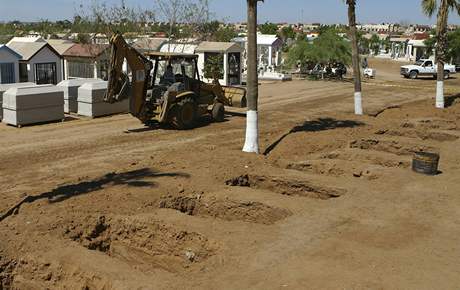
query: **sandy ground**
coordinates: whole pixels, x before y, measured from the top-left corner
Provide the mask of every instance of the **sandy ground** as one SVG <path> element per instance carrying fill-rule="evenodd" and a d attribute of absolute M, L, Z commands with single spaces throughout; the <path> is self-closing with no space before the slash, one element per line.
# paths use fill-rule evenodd
<path fill-rule="evenodd" d="M 265 155 L 242 154 L 245 122 L 243 111 L 231 109 L 224 123 L 210 123 L 204 120 L 199 128 L 188 131 L 177 131 L 166 128 L 146 128 L 128 114 L 91 120 L 69 118 L 68 122 L 18 128 L 0 125 L 0 280 L 0 289 L 456 289 L 460 283 L 460 202 L 458 178 L 460 171 L 460 103 L 453 95 L 460 93 L 460 78 L 446 81 L 449 109 L 434 110 L 435 80 L 406 80 L 399 76 L 399 63 L 370 59 L 370 65 L 378 70 L 378 77 L 363 84 L 365 116 L 353 115 L 353 87 L 351 82 L 310 81 L 264 84 L 260 87 L 260 143 Z M 440 175 L 428 176 L 412 173 L 410 166 L 413 152 L 420 150 L 439 152 L 441 156 Z"/>

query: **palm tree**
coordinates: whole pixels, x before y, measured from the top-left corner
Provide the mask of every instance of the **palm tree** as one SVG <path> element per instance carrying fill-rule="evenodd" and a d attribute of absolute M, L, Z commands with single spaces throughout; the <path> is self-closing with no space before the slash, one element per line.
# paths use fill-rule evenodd
<path fill-rule="evenodd" d="M 243 149 L 244 152 L 253 153 L 259 153 L 258 136 L 258 75 L 257 68 L 258 64 L 257 49 L 257 3 L 264 0 L 247 0 L 248 24 L 247 22 L 248 27 L 247 48 L 248 49 L 247 64 L 247 114 L 246 137 Z"/>
<path fill-rule="evenodd" d="M 436 49 L 437 75 L 436 108 L 444 108 L 444 65 L 446 61 L 447 27 L 448 21 L 449 10 L 456 10 L 460 16 L 460 1 L 456 0 L 422 0 L 422 6 L 424 13 L 431 17 L 435 12 L 439 6 L 437 17 L 436 38 L 437 42 Z"/>
<path fill-rule="evenodd" d="M 354 79 L 354 86 L 355 94 L 354 92 L 355 114 L 358 115 L 363 115 L 362 102 L 362 93 L 360 65 L 359 51 L 358 46 L 357 34 L 356 21 L 356 0 L 346 0 L 348 7 L 349 32 L 351 40 L 352 48 L 352 60 Z"/>

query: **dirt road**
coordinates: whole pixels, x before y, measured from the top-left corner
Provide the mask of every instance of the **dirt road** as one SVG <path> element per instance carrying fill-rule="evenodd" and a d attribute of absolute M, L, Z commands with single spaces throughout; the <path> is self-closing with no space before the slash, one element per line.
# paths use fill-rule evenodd
<path fill-rule="evenodd" d="M 396 77 L 398 64 L 377 60 L 369 60 L 382 77 L 365 82 L 363 95 L 366 116 L 353 116 L 352 83 L 299 81 L 261 85 L 260 110 L 261 148 L 270 151 L 265 155 L 242 154 L 245 120 L 242 112 L 232 109 L 225 122 L 209 124 L 205 119 L 199 128 L 188 131 L 177 131 L 166 128 L 145 128 L 127 114 L 97 119 L 75 119 L 62 123 L 16 128 L 0 125 L 0 215 L 5 214 L 0 222 L 0 289 L 455 289 L 460 282 L 460 203 L 458 179 L 460 171 L 460 154 L 457 149 L 460 144 L 460 103 L 454 98 L 449 98 L 450 107 L 443 111 L 434 109 L 434 80 L 411 81 Z M 442 174 L 431 177 L 415 174 L 410 169 L 411 155 L 420 150 L 440 152 Z M 446 84 L 447 93 L 452 94 L 460 92 L 460 79 L 451 79 Z"/>

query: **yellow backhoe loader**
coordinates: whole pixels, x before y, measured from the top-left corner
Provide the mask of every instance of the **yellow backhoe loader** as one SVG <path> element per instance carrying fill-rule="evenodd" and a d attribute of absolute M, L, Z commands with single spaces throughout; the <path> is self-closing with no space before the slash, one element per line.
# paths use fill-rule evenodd
<path fill-rule="evenodd" d="M 246 90 L 242 88 L 221 86 L 216 79 L 210 84 L 201 81 L 197 65 L 198 56 L 193 54 L 169 53 L 157 52 L 142 54 L 127 43 L 121 34 L 115 34 L 110 41 L 112 52 L 109 70 L 108 87 L 104 101 L 111 103 L 120 101 L 126 97 L 130 97 L 130 113 L 147 125 L 152 120 L 161 123 L 168 123 L 179 129 L 188 129 L 193 128 L 200 117 L 211 114 L 214 121 L 224 121 L 225 106 L 246 107 Z M 123 72 L 123 63 L 125 58 L 131 72 L 131 78 Z"/>

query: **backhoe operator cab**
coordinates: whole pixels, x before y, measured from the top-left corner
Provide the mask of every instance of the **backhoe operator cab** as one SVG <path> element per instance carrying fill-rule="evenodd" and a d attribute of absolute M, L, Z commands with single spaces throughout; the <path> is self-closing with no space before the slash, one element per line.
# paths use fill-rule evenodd
<path fill-rule="evenodd" d="M 246 89 L 235 87 L 223 87 L 216 81 L 210 84 L 201 81 L 197 66 L 198 56 L 193 54 L 151 52 L 146 54 L 142 54 L 126 43 L 122 35 L 118 34 L 111 38 L 112 54 L 109 70 L 108 86 L 105 101 L 111 103 L 119 101 L 126 97 L 130 97 L 130 113 L 146 124 L 152 120 L 162 123 L 168 123 L 178 129 L 189 129 L 195 127 L 197 120 L 202 116 L 211 114 L 214 121 L 224 121 L 225 106 L 246 106 Z M 131 79 L 122 72 L 122 65 L 125 58 L 132 72 Z"/>
<path fill-rule="evenodd" d="M 229 100 L 224 97 L 223 90 L 217 82 L 211 85 L 201 82 L 199 72 L 197 66 L 198 56 L 189 54 L 167 53 L 158 53 L 160 52 L 147 55 L 153 63 L 152 83 L 149 87 L 147 101 L 153 105 L 153 108 L 166 108 L 161 110 L 155 109 L 152 114 L 158 114 L 158 120 L 161 122 L 168 122 L 178 129 L 186 129 L 193 128 L 198 118 L 209 113 L 208 106 L 212 106 L 211 113 L 213 120 L 219 122 L 224 120 L 224 105 L 230 105 Z M 223 93 L 217 93 L 218 89 Z"/>

